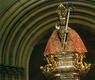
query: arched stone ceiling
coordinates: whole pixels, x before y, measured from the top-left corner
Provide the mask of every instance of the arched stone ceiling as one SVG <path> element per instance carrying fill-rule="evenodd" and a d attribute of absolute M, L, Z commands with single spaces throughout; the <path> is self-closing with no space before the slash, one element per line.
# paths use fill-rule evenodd
<path fill-rule="evenodd" d="M 37 42 L 38 41 L 45 35 L 47 31 L 51 28 L 57 23 L 58 19 L 56 12 L 56 10 L 61 1 L 64 5 L 66 2 L 66 0 L 29 0 L 6 0 L 5 2 L 1 1 L 0 4 L 2 4 L 0 8 L 1 8 L 0 15 L 0 63 L 5 64 L 7 64 L 19 66 L 28 66 L 30 56 L 32 52 L 33 47 Z M 80 27 L 85 30 L 90 32 L 93 34 L 95 34 L 95 0 L 70 0 L 69 4 L 73 4 L 73 5 L 75 8 L 71 13 L 69 25 L 74 24 L 81 25 Z M 77 27 L 76 25 L 75 27 Z M 5 5 L 7 6 L 4 6 Z"/>

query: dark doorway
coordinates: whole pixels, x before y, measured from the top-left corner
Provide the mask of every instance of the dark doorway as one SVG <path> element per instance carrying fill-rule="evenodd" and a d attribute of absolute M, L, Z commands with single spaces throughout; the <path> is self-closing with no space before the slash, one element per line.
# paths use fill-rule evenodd
<path fill-rule="evenodd" d="M 48 31 L 44 31 L 46 32 L 42 34 L 44 34 L 44 36 L 37 44 L 34 48 L 34 49 L 30 58 L 29 67 L 29 80 L 46 80 L 43 74 L 42 73 L 41 69 L 40 71 L 40 66 L 45 64 L 44 60 L 43 59 L 44 57 L 43 53 L 45 49 L 46 44 L 53 30 L 53 28 Z"/>

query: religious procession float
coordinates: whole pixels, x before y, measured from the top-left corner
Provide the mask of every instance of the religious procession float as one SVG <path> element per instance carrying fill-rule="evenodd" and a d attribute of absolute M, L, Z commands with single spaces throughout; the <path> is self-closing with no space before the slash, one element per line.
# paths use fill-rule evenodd
<path fill-rule="evenodd" d="M 45 59 L 47 62 L 47 64 L 43 66 L 40 67 L 40 68 L 43 72 L 45 76 L 47 79 L 48 80 L 80 80 L 80 76 L 81 74 L 85 74 L 89 71 L 90 67 L 91 64 L 88 64 L 85 62 L 84 61 L 87 50 L 83 42 L 77 32 L 69 27 L 68 27 L 70 12 L 72 8 L 68 7 L 67 9 L 63 4 L 60 4 L 58 7 L 57 12 L 59 16 L 59 22 L 56 24 L 55 29 L 51 35 L 47 43 L 44 53 L 43 53 L 45 57 Z"/>

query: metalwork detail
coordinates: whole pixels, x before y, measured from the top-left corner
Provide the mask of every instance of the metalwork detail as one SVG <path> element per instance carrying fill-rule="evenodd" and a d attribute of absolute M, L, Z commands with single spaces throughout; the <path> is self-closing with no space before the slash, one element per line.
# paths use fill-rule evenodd
<path fill-rule="evenodd" d="M 78 55 L 77 53 L 73 54 L 75 53 L 69 53 L 63 52 L 63 53 L 55 55 L 50 55 L 46 56 L 45 60 L 49 63 L 48 64 L 44 66 L 41 66 L 40 68 L 43 72 L 45 74 L 51 74 L 55 77 L 59 77 L 61 79 L 59 80 L 64 80 L 62 79 L 67 80 L 79 80 L 79 77 L 82 72 L 88 73 L 87 72 L 89 71 L 91 64 L 86 64 L 86 62 L 83 62 L 83 55 Z"/>

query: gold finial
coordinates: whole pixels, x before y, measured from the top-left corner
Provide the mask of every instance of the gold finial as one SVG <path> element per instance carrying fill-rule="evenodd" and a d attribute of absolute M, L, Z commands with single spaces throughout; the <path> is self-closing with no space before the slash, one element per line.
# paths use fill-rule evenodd
<path fill-rule="evenodd" d="M 63 4 L 62 3 L 58 6 L 57 10 L 58 16 L 59 14 L 59 19 L 62 26 L 64 23 L 64 26 L 66 22 L 67 10 Z"/>

